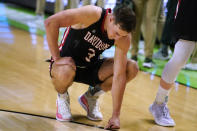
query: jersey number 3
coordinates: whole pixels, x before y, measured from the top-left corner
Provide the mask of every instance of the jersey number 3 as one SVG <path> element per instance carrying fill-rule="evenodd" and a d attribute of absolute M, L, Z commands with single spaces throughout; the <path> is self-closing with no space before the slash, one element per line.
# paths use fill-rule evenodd
<path fill-rule="evenodd" d="M 88 62 L 92 61 L 90 59 L 95 56 L 95 50 L 91 48 L 88 49 L 89 53 L 88 51 L 88 56 L 86 57 L 85 58 L 86 61 Z"/>

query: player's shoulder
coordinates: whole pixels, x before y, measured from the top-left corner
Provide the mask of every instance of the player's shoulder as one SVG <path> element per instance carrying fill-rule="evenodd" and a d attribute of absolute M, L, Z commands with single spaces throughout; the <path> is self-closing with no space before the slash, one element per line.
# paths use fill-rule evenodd
<path fill-rule="evenodd" d="M 85 5 L 87 6 L 82 6 L 81 9 L 84 10 L 88 13 L 95 15 L 100 15 L 102 12 L 102 8 L 97 6 L 91 5 Z"/>
<path fill-rule="evenodd" d="M 81 17 L 81 18 L 85 24 L 87 26 L 92 25 L 90 24 L 94 23 L 100 19 L 102 12 L 102 8 L 97 6 L 92 5 L 89 5 L 81 7 L 80 8 L 78 11 L 80 15 L 79 17 Z"/>

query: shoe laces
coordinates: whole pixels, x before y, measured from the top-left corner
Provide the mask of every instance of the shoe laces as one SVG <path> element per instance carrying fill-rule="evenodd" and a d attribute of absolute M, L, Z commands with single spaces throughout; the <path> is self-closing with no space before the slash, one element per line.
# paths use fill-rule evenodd
<path fill-rule="evenodd" d="M 66 99 L 59 99 L 58 102 L 58 108 L 61 108 L 60 111 L 63 115 L 64 114 L 67 112 L 71 113 L 70 112 L 70 105 L 68 100 Z"/>
<path fill-rule="evenodd" d="M 89 100 L 90 104 L 89 105 L 92 110 L 93 113 L 95 113 L 99 112 L 99 106 L 98 97 L 95 97 L 93 96 L 88 98 L 91 98 Z"/>
<path fill-rule="evenodd" d="M 162 116 L 166 118 L 170 118 L 168 106 L 167 108 L 166 104 L 164 104 L 161 106 Z"/>

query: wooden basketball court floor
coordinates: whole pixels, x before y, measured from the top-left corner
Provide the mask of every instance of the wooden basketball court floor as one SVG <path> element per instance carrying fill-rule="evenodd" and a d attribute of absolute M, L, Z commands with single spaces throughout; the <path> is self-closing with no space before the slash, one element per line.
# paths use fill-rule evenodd
<path fill-rule="evenodd" d="M 85 92 L 88 88 L 88 86 L 83 84 L 75 83 L 69 89 L 71 100 L 71 111 L 74 119 L 73 122 L 59 122 L 55 120 L 56 106 L 56 98 L 57 94 L 51 83 L 48 71 L 48 63 L 44 62 L 44 60 L 50 57 L 49 51 L 46 44 L 46 38 L 21 30 L 12 27 L 1 25 L 0 28 L 0 130 L 5 131 L 50 131 L 95 130 L 103 130 L 103 129 L 111 115 L 112 109 L 112 101 L 110 92 L 103 95 L 100 99 L 101 110 L 105 120 L 98 122 L 93 122 L 85 118 L 86 113 L 80 106 L 77 101 L 78 96 Z M 151 115 L 148 110 L 149 105 L 154 101 L 160 78 L 140 71 L 136 78 L 127 85 L 122 106 L 120 119 L 121 121 L 121 131 L 146 131 L 144 130 L 153 131 L 197 131 L 197 90 L 175 83 L 170 94 L 168 107 L 169 106 L 172 116 L 176 123 L 176 127 L 162 127 L 155 124 Z"/>

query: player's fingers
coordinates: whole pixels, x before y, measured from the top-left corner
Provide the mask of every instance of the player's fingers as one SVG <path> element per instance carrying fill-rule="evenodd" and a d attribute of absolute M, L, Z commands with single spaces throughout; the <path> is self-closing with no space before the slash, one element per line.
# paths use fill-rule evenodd
<path fill-rule="evenodd" d="M 112 127 L 111 123 L 108 123 L 105 127 L 104 129 L 110 129 L 111 125 Z"/>

